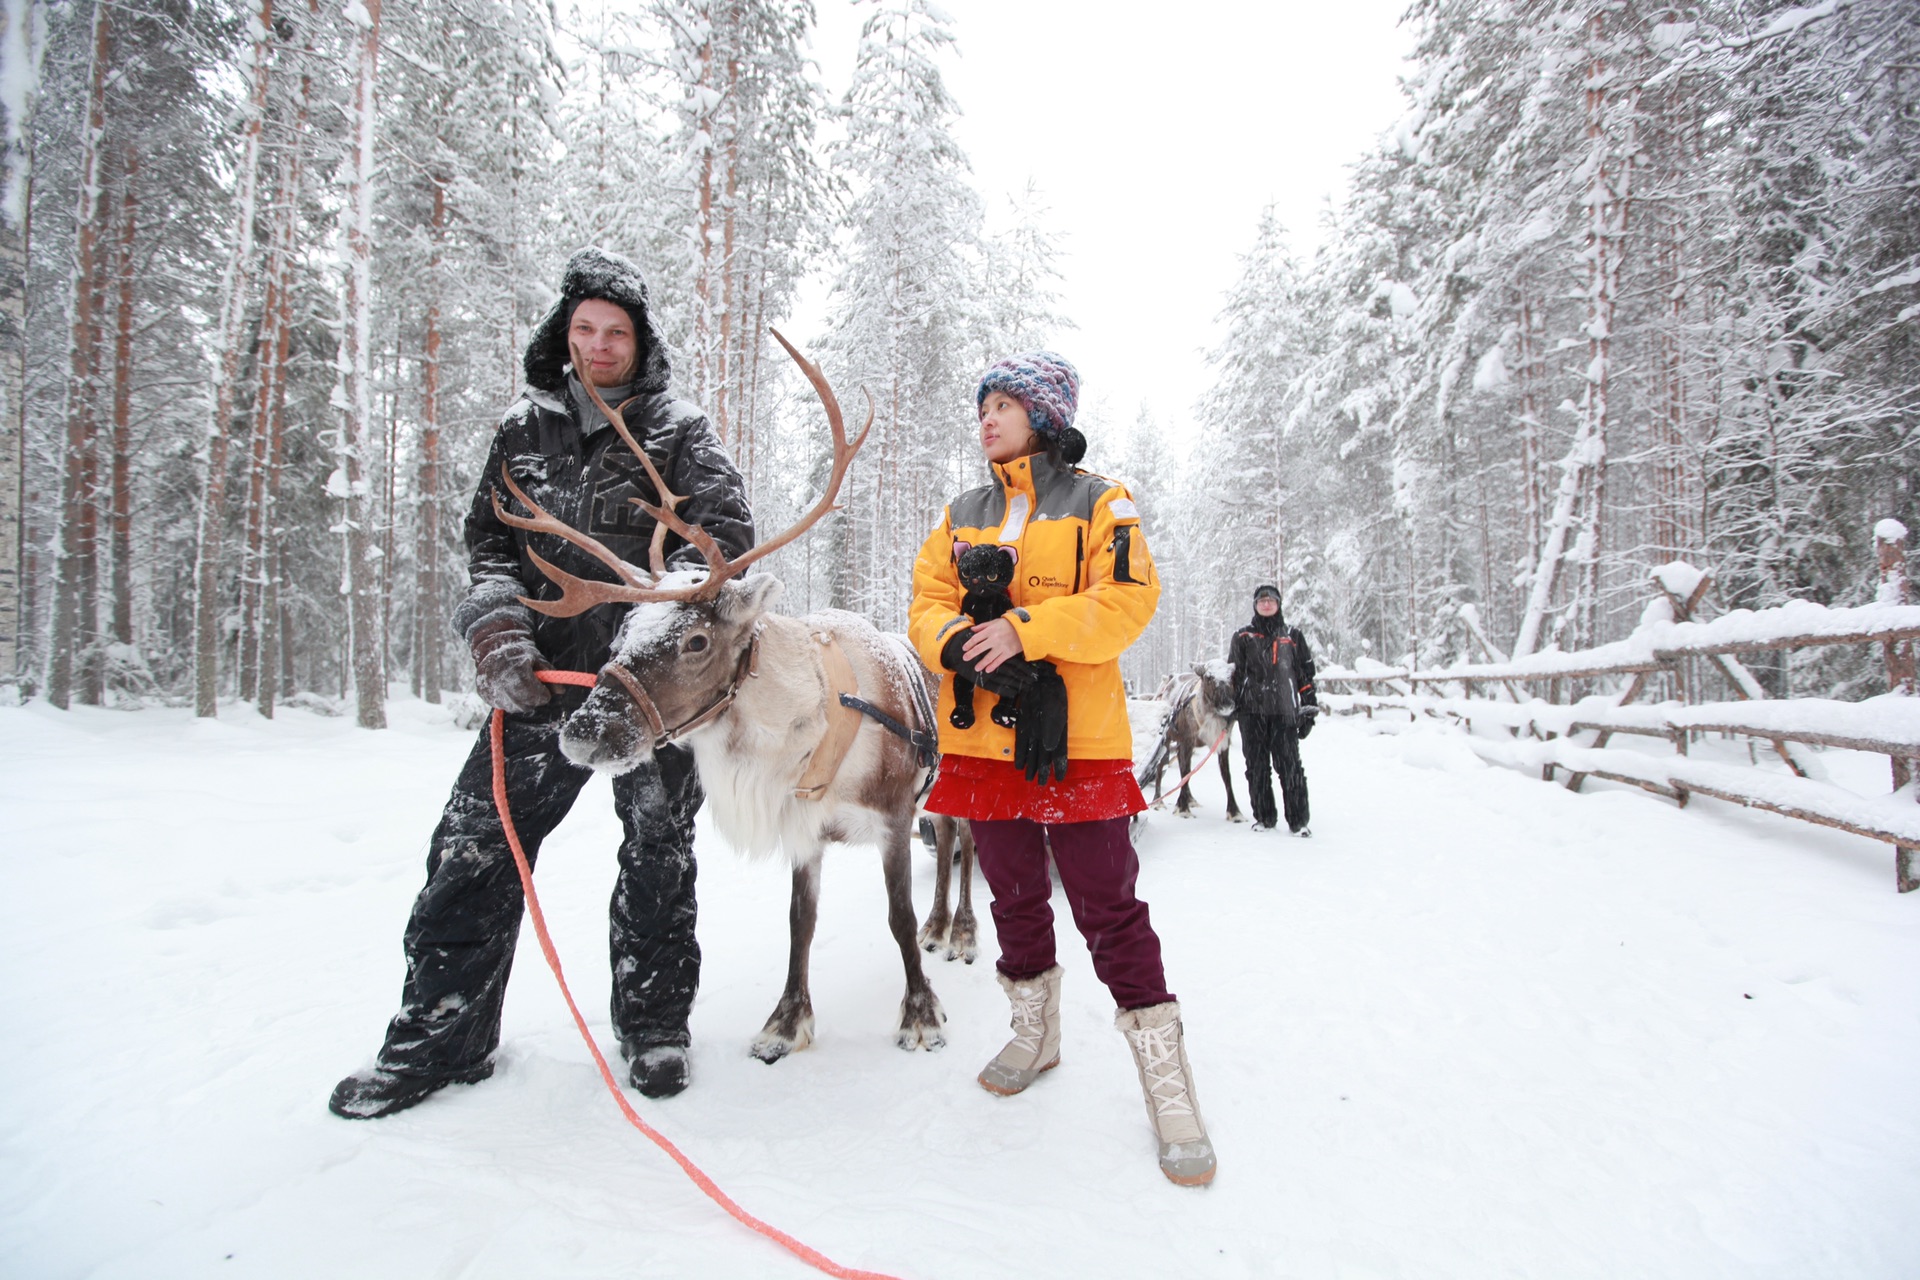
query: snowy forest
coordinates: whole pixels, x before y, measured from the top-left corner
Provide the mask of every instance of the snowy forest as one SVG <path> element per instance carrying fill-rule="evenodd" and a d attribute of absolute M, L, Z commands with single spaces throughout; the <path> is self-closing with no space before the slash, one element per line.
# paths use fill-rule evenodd
<path fill-rule="evenodd" d="M 830 454 L 820 405 L 768 334 L 776 324 L 819 361 L 856 422 L 871 401 L 876 423 L 833 518 L 770 560 L 794 612 L 833 605 L 903 628 L 912 555 L 951 494 L 983 480 L 971 403 L 978 371 L 1009 350 L 1074 343 L 1057 284 L 1071 228 L 1051 225 L 1043 186 L 1000 208 L 975 186 L 942 70 L 958 52 L 955 25 L 927 0 L 866 2 L 850 84 L 826 85 L 811 52 L 816 15 L 809 0 L 663 0 L 629 6 L 488 0 L 386 5 L 377 0 L 4 0 L 0 53 L 5 172 L 0 198 L 0 504 L 0 622 L 18 689 L 58 704 L 243 701 L 264 716 L 293 701 L 383 724 L 390 681 L 434 702 L 473 678 L 447 620 L 466 585 L 460 528 L 496 421 L 520 390 L 520 352 L 572 249 L 597 242 L 643 265 L 682 395 L 705 409 L 748 481 L 761 531 L 783 528 L 820 492 Z M 1283 582 L 1289 616 L 1327 657 L 1445 663 L 1484 642 L 1511 656 L 1615 640 L 1638 621 L 1652 567 L 1683 558 L 1715 574 L 1718 608 L 1869 599 L 1874 521 L 1920 517 L 1920 12 L 1908 0 L 1712 1 L 1681 8 L 1632 0 L 1415 0 L 1403 120 L 1361 158 L 1310 255 L 1259 209 L 1211 351 L 1212 387 L 1177 427 L 1151 414 L 1099 424 L 1089 466 L 1135 486 L 1165 587 L 1159 615 L 1124 667 L 1136 687 L 1223 649 L 1256 581 Z M 1857 698 L 1882 689 L 1871 654 L 1854 647 L 1756 669 L 1775 690 Z M 790 329 L 809 281 L 827 299 L 815 332 Z"/>

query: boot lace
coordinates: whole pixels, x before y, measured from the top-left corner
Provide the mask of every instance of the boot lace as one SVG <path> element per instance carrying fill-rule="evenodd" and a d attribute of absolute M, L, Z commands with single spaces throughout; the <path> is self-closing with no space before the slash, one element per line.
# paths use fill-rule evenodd
<path fill-rule="evenodd" d="M 1010 995 L 1012 1029 L 1014 1033 L 1014 1044 L 1029 1054 L 1038 1054 L 1044 1033 L 1044 1011 L 1049 991 L 1044 983 L 1014 985 Z"/>
<path fill-rule="evenodd" d="M 1148 1082 L 1148 1094 L 1158 1117 L 1191 1116 L 1195 1113 L 1179 1063 L 1178 1024 L 1170 1023 L 1163 1027 L 1144 1027 L 1128 1032 L 1141 1053 Z"/>

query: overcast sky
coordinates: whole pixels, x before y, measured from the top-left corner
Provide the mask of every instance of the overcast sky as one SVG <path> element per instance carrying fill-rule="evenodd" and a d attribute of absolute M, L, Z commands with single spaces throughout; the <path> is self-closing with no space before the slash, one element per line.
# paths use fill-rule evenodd
<path fill-rule="evenodd" d="M 1397 78 L 1411 39 L 1397 21 L 1407 0 L 1350 0 L 1334 5 L 1283 0 L 1101 0 L 937 0 L 954 22 L 960 48 L 944 72 L 964 114 L 954 125 L 996 226 L 1004 221 L 1008 195 L 1036 180 L 1065 243 L 1063 309 L 1078 325 L 1055 343 L 1082 371 L 1085 395 L 1108 420 L 1129 423 L 1145 401 L 1179 449 L 1191 433 L 1194 403 L 1207 386 L 1203 353 L 1215 339 L 1214 319 L 1266 205 L 1272 203 L 1302 257 L 1316 244 L 1324 201 L 1343 190 L 1346 168 L 1401 114 Z M 865 7 L 845 0 L 820 0 L 815 53 L 830 92 L 845 93 Z"/>

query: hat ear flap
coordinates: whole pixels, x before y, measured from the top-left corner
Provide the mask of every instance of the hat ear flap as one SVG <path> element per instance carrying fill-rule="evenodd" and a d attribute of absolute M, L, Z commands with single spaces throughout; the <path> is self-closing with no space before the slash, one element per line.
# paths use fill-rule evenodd
<path fill-rule="evenodd" d="M 1077 428 L 1069 426 L 1058 432 L 1058 445 L 1061 458 L 1069 465 L 1076 465 L 1085 457 L 1087 443 L 1085 437 Z"/>

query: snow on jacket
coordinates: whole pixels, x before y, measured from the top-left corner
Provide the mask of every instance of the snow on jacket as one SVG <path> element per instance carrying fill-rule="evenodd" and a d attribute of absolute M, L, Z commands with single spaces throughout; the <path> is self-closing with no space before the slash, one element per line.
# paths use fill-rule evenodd
<path fill-rule="evenodd" d="M 1233 667 L 1233 684 L 1236 707 L 1240 712 L 1278 716 L 1290 724 L 1298 722 L 1298 706 L 1318 704 L 1313 682 L 1315 667 L 1301 630 L 1287 625 L 1278 613 L 1269 619 L 1256 615 L 1250 624 L 1236 632 L 1230 643 L 1228 659 Z"/>
<path fill-rule="evenodd" d="M 629 262 L 597 250 L 583 250 L 570 261 L 556 305 L 535 329 L 524 357 L 529 386 L 498 426 L 465 527 L 472 588 L 453 616 L 454 627 L 463 635 L 477 620 L 505 609 L 529 618 L 537 647 L 549 663 L 562 670 L 597 671 L 608 659 L 613 638 L 630 605 L 603 604 L 567 620 L 525 610 L 516 598 L 558 599 L 562 592 L 533 564 L 529 551 L 586 580 L 610 580 L 610 572 L 591 555 L 555 536 L 516 530 L 498 519 L 490 502 L 495 489 L 514 514 L 527 515 L 499 481 L 503 467 L 535 502 L 557 519 L 590 534 L 630 563 L 646 567 L 655 521 L 631 502 L 635 497 L 657 504 L 659 498 L 639 461 L 608 423 L 585 430 L 567 393 L 567 328 L 573 304 L 585 296 L 617 301 L 636 318 L 639 367 L 625 403 L 615 406 L 672 491 L 686 497 L 677 514 L 708 532 L 728 555 L 740 555 L 755 543 L 743 479 L 700 409 L 669 394 L 669 360 L 651 320 L 644 282 Z M 705 567 L 699 551 L 669 532 L 665 545 L 670 567 Z"/>
<path fill-rule="evenodd" d="M 914 571 L 914 596 L 909 617 L 909 636 L 931 670 L 942 672 L 941 649 L 954 630 L 972 623 L 962 611 L 957 557 L 974 543 L 997 543 L 1013 551 L 1017 565 L 1009 592 L 1014 608 L 1006 614 L 1029 659 L 1054 662 L 1068 690 L 1070 760 L 1131 759 L 1132 741 L 1118 659 L 1152 619 L 1161 587 L 1140 527 L 1138 511 L 1124 487 L 1102 476 L 1053 464 L 1038 454 L 991 466 L 995 481 L 954 498 L 919 552 Z M 953 730 L 948 717 L 954 705 L 953 680 L 943 680 L 939 716 L 941 753 L 1010 761 L 1014 733 L 980 714 L 971 730 Z"/>

